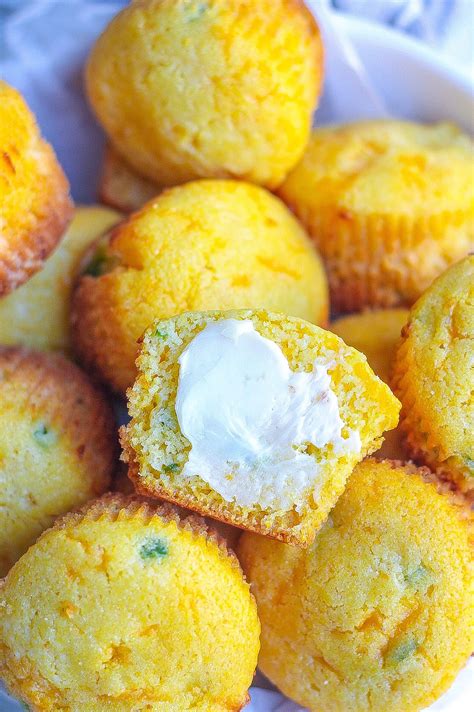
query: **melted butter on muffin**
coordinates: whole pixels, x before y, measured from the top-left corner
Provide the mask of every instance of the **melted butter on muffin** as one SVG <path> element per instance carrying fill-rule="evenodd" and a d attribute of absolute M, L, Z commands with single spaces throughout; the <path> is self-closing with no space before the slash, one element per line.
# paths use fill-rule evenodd
<path fill-rule="evenodd" d="M 129 465 L 129 475 L 138 491 L 146 496 L 169 500 L 230 524 L 278 538 L 304 547 L 310 543 L 344 489 L 347 479 L 357 462 L 380 446 L 382 434 L 397 425 L 399 404 L 388 387 L 375 377 L 363 355 L 348 347 L 335 335 L 303 320 L 264 310 L 231 310 L 227 311 L 188 312 L 171 318 L 156 321 L 145 331 L 137 361 L 138 377 L 128 394 L 128 408 L 131 420 L 121 431 L 123 458 Z M 239 347 L 220 367 L 217 394 L 208 371 L 220 348 L 218 335 L 211 339 L 212 349 L 206 347 L 210 326 L 225 330 L 229 324 L 249 340 L 246 350 Z M 194 349 L 188 352 L 190 362 L 203 382 L 196 401 L 191 403 L 191 433 L 182 405 L 183 385 L 182 356 L 202 333 L 201 349 L 196 360 Z M 217 463 L 218 458 L 233 460 L 237 453 L 239 465 L 260 461 L 255 471 L 248 467 L 243 478 Z M 277 448 L 292 460 L 285 471 L 286 482 L 278 484 L 283 457 L 274 458 Z M 337 401 L 327 406 L 310 402 L 322 396 L 332 399 L 328 385 Z M 203 439 L 198 444 L 202 458 L 196 458 L 192 448 L 195 432 Z M 231 502 L 229 493 L 255 501 L 245 507 L 235 496 Z M 249 493 L 249 472 L 254 480 L 259 479 L 261 484 Z M 281 506 L 282 494 L 293 499 L 286 509 Z M 235 478 L 222 485 L 222 474 Z M 298 462 L 309 468 L 297 473 Z M 221 473 L 211 470 L 215 463 L 222 469 Z M 254 381 L 245 385 L 245 375 Z M 314 461 L 310 465 L 302 453 Z M 211 446 L 213 458 L 208 462 Z M 287 393 L 290 384 L 294 394 Z"/>
<path fill-rule="evenodd" d="M 304 493 L 318 487 L 322 465 L 302 449 L 308 442 L 319 448 L 332 444 L 335 450 L 361 449 L 360 434 L 350 431 L 345 439 L 342 434 L 344 423 L 340 416 L 337 399 L 332 387 L 327 364 L 316 360 L 310 372 L 293 372 L 280 347 L 274 342 L 260 335 L 250 320 L 224 319 L 207 325 L 188 345 L 179 358 L 180 372 L 176 401 L 176 411 L 181 430 L 192 446 L 182 474 L 192 476 L 198 473 L 227 501 L 234 501 L 243 506 L 257 505 L 287 510 L 300 501 Z"/>

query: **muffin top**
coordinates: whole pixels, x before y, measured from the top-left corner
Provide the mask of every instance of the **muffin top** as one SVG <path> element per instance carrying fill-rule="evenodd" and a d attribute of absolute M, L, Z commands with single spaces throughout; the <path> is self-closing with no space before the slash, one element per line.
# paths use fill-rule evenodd
<path fill-rule="evenodd" d="M 72 207 L 68 192 L 68 183 L 57 161 L 51 146 L 42 139 L 34 117 L 20 94 L 5 82 L 0 81 L 0 220 L 2 227 L 2 240 L 0 248 L 0 296 L 4 296 L 22 283 L 42 266 L 44 260 L 57 244 L 71 217 Z"/>
<path fill-rule="evenodd" d="M 394 369 L 393 385 L 404 406 L 402 421 L 409 443 L 425 453 L 428 462 L 434 466 L 450 468 L 450 462 L 464 473 L 465 478 L 474 484 L 474 365 L 472 357 L 472 342 L 474 331 L 474 255 L 470 255 L 454 265 L 440 276 L 413 306 L 398 349 Z"/>
<path fill-rule="evenodd" d="M 230 311 L 191 312 L 153 323 L 145 332 L 137 363 L 139 375 L 128 393 L 129 424 L 120 431 L 124 453 L 130 464 L 129 473 L 142 493 L 162 497 L 234 524 L 304 546 L 309 544 L 335 502 L 355 464 L 377 447 L 385 430 L 397 425 L 399 404 L 388 387 L 373 374 L 363 355 L 345 345 L 337 336 L 303 320 L 261 310 L 238 310 Z"/>
<path fill-rule="evenodd" d="M 64 449 L 69 451 L 70 458 L 87 471 L 89 480 L 103 476 L 104 469 L 109 474 L 115 451 L 112 434 L 115 428 L 113 414 L 104 396 L 78 367 L 59 354 L 51 354 L 13 347 L 0 347 L 0 400 L 5 421 L 0 432 L 8 445 L 9 437 L 18 437 L 22 442 L 23 426 L 32 426 L 29 436 L 51 457 Z M 21 457 L 22 449 L 9 448 L 15 456 Z M 23 441 L 26 448 L 31 443 Z"/>
<path fill-rule="evenodd" d="M 169 0 L 142 0 L 130 4 L 115 17 L 96 42 L 89 59 L 86 73 L 88 95 L 94 109 L 115 147 L 136 170 L 163 186 L 175 185 L 200 177 L 235 177 L 272 187 L 278 184 L 301 156 L 308 137 L 322 77 L 322 46 L 317 26 L 311 14 L 299 0 Z"/>
<path fill-rule="evenodd" d="M 311 209 L 332 208 L 347 212 L 347 219 L 351 218 L 351 211 L 358 215 L 390 215 L 411 218 L 425 215 L 474 211 L 474 182 L 472 178 L 472 166 L 474 158 L 474 144 L 471 138 L 453 124 L 443 123 L 428 125 L 390 120 L 373 120 L 315 130 L 302 160 L 290 174 L 280 190 L 283 197 L 291 202 L 310 199 Z"/>
<path fill-rule="evenodd" d="M 423 709 L 448 687 L 472 651 L 474 643 L 474 608 L 472 556 L 464 514 L 449 496 L 438 492 L 424 471 L 392 461 L 367 460 L 356 467 L 345 490 L 310 550 L 302 551 L 246 533 L 241 537 L 238 553 L 257 599 L 262 625 L 261 669 L 287 694 L 311 709 L 391 710 Z"/>
<path fill-rule="evenodd" d="M 259 628 L 255 604 L 237 561 L 197 517 L 180 518 L 172 507 L 152 506 L 146 501 L 117 494 L 105 496 L 78 513 L 68 515 L 43 535 L 11 571 L 0 592 L 0 602 L 3 612 L 0 622 L 0 669 L 12 690 L 40 709 L 64 709 L 74 711 L 169 709 L 179 711 L 230 712 L 244 706 L 257 660 Z"/>

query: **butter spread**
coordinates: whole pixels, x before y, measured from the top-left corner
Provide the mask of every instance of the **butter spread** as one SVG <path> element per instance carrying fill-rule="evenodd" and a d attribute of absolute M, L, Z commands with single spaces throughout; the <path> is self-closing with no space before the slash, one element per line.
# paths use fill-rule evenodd
<path fill-rule="evenodd" d="M 299 509 L 310 494 L 316 496 L 325 465 L 303 450 L 309 442 L 319 449 L 331 443 L 336 453 L 361 450 L 360 434 L 346 429 L 346 439 L 342 435 L 344 424 L 340 417 L 337 399 L 331 387 L 330 363 L 315 362 L 311 372 L 292 372 L 280 346 L 259 334 L 250 320 L 226 319 L 210 323 L 186 346 L 179 359 L 180 370 L 176 402 L 176 413 L 181 430 L 191 445 L 188 460 L 183 469 L 184 476 L 198 476 L 205 481 L 227 501 L 246 507 L 259 505 L 264 509 L 290 510 L 294 506 Z"/>

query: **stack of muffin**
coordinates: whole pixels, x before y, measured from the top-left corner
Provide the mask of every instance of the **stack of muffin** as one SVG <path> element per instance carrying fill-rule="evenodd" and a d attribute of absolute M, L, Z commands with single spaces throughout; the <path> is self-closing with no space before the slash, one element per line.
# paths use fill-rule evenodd
<path fill-rule="evenodd" d="M 100 190 L 102 205 L 72 209 L 66 178 L 20 94 L 0 82 L 0 576 L 0 675 L 12 693 L 33 710 L 95 711 L 230 712 L 245 707 L 256 664 L 287 695 L 310 710 L 407 712 L 424 709 L 448 689 L 474 648 L 474 593 L 471 514 L 474 489 L 474 255 L 474 149 L 471 139 L 454 126 L 378 120 L 310 131 L 322 80 L 322 42 L 312 15 L 296 0 L 135 0 L 110 23 L 93 48 L 85 70 L 89 100 L 109 139 Z M 126 398 L 131 421 L 120 429 L 121 463 L 111 397 Z"/>

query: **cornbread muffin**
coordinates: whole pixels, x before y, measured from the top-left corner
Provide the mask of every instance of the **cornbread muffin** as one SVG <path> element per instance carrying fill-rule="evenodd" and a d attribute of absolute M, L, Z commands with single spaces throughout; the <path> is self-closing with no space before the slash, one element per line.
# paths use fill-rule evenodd
<path fill-rule="evenodd" d="M 50 526 L 56 517 L 107 490 L 114 466 L 117 446 L 113 415 L 103 396 L 77 367 L 61 356 L 12 348 L 0 347 L 0 472 L 1 492 L 0 523 L 0 576 L 5 575 L 9 569 L 36 539 L 43 530 Z"/>
<path fill-rule="evenodd" d="M 262 671 L 286 694 L 309 710 L 331 712 L 395 712 L 424 710 L 449 687 L 473 650 L 474 641 L 474 595 L 472 557 L 467 526 L 448 496 L 438 493 L 434 484 L 424 481 L 425 472 L 391 461 L 366 460 L 355 469 L 346 489 L 311 548 L 305 551 L 244 532 L 237 551 L 257 600 L 262 629 L 262 646 L 259 662 Z"/>
<path fill-rule="evenodd" d="M 406 439 L 406 447 L 415 461 L 428 465 L 441 476 L 453 481 L 462 491 L 474 496 L 474 371 L 473 348 L 474 322 L 474 254 L 453 266 L 437 279 L 412 308 L 395 356 L 392 384 L 402 403 L 401 427 Z"/>
<path fill-rule="evenodd" d="M 70 351 L 69 317 L 72 283 L 76 276 L 78 262 L 84 250 L 95 239 L 119 221 L 121 214 L 102 206 L 77 207 L 70 226 L 59 246 L 46 261 L 42 270 L 8 296 L 0 300 L 0 343 L 10 345 L 19 344 L 43 350 L 57 350 Z"/>
<path fill-rule="evenodd" d="M 338 337 L 302 320 L 259 310 L 190 313 L 154 323 L 145 333 L 137 363 L 139 374 L 133 387 L 128 392 L 129 424 L 121 429 L 121 440 L 130 475 L 140 493 L 165 499 L 242 528 L 249 529 L 299 545 L 308 545 L 345 487 L 347 478 L 357 462 L 380 446 L 383 432 L 397 425 L 399 404 L 388 387 L 373 374 L 363 355 L 345 345 Z"/>
<path fill-rule="evenodd" d="M 243 179 L 272 188 L 278 185 L 302 155 L 309 136 L 312 114 L 316 106 L 322 79 L 322 45 L 318 29 L 312 16 L 300 0 L 170 0 L 144 0 L 130 4 L 116 16 L 96 42 L 87 64 L 86 83 L 90 102 L 116 150 L 139 173 L 162 186 L 171 186 L 202 177 Z"/>
<path fill-rule="evenodd" d="M 392 363 L 402 328 L 407 323 L 409 311 L 405 309 L 379 309 L 381 310 L 368 311 L 339 318 L 331 324 L 331 331 L 338 335 L 349 345 L 366 355 L 369 365 L 374 371 L 385 383 L 389 384 Z M 380 450 L 375 453 L 377 457 L 381 457 L 397 459 L 406 459 L 402 442 L 401 431 L 398 427 L 386 434 L 385 439 Z"/>
<path fill-rule="evenodd" d="M 0 217 L 1 233 L 0 256 L 0 297 L 4 296 L 23 283 L 42 267 L 43 262 L 59 241 L 71 217 L 72 209 L 67 180 L 50 145 L 42 139 L 34 117 L 19 93 L 0 79 Z"/>
<path fill-rule="evenodd" d="M 129 166 L 111 146 L 107 145 L 105 152 L 99 188 L 99 195 L 102 202 L 125 213 L 130 213 L 140 208 L 160 192 L 160 188 L 153 182 L 141 176 Z"/>
<path fill-rule="evenodd" d="M 78 355 L 88 369 L 92 369 L 115 390 L 124 392 L 134 381 L 137 340 L 154 319 L 170 317 L 185 311 L 223 308 L 262 307 L 288 313 L 321 324 L 326 323 L 328 308 L 327 283 L 320 259 L 305 232 L 283 204 L 264 189 L 241 182 L 202 180 L 166 191 L 118 227 L 107 244 L 101 246 L 78 284 L 73 301 L 73 332 Z"/>
<path fill-rule="evenodd" d="M 429 126 L 407 122 L 378 120 L 315 130 L 302 160 L 280 188 L 279 195 L 289 204 L 304 223 L 322 254 L 328 271 L 332 307 L 336 312 L 358 310 L 366 306 L 387 307 L 412 304 L 439 274 L 474 248 L 474 191 L 473 170 L 474 152 L 472 139 L 453 125 L 444 123 Z"/>
<path fill-rule="evenodd" d="M 123 712 L 153 710 L 171 712 L 232 712 L 242 709 L 248 699 L 247 691 L 256 668 L 260 629 L 255 603 L 236 559 L 198 517 L 182 517 L 170 506 L 152 506 L 148 502 L 115 494 L 103 497 L 77 513 L 68 515 L 46 532 L 12 569 L 0 589 L 0 672 L 10 690 L 38 712 L 64 710 L 70 712 Z"/>

